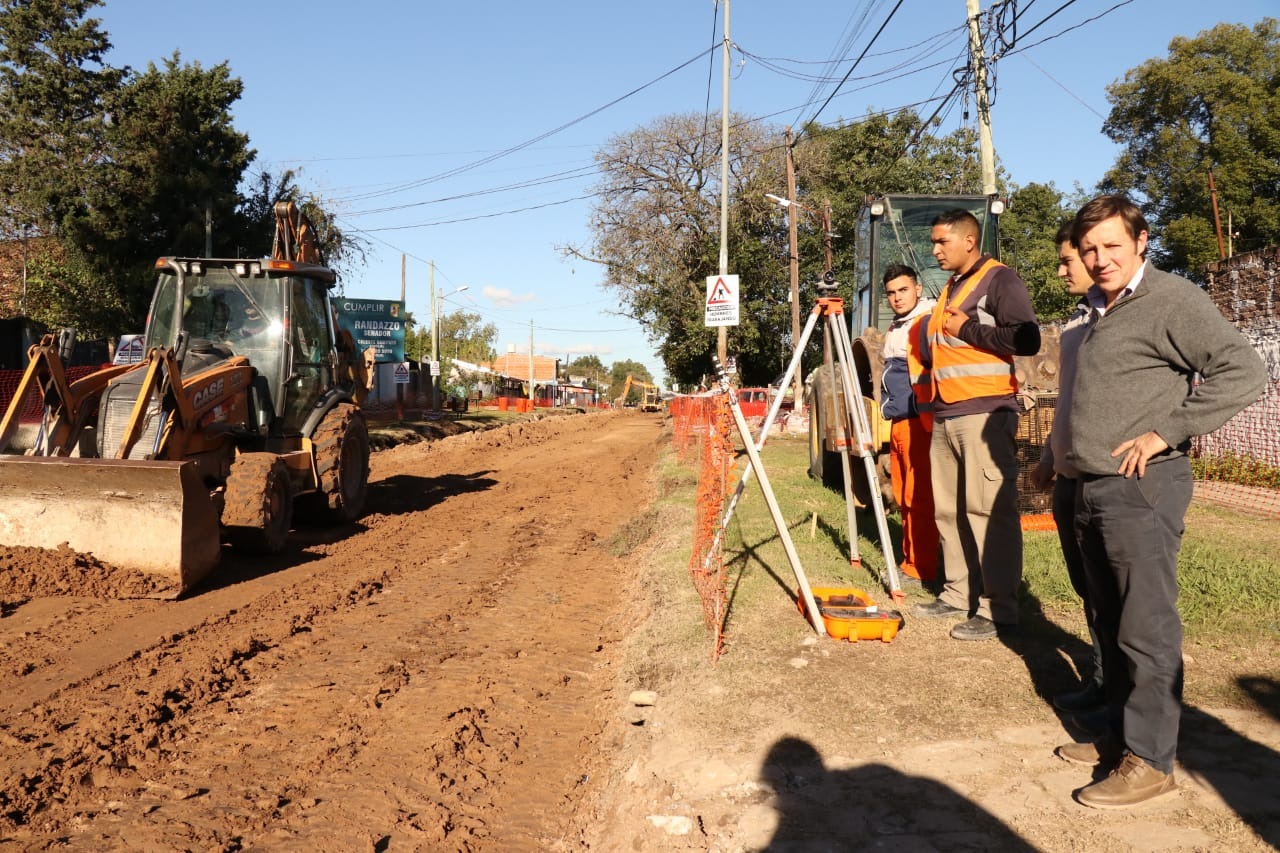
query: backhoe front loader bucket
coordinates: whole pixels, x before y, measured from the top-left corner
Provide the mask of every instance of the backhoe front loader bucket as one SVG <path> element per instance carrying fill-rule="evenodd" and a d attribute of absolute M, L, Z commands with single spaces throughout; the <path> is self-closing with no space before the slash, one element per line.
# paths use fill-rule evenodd
<path fill-rule="evenodd" d="M 8 456 L 0 458 L 0 545 L 55 549 L 65 542 L 73 551 L 91 554 L 104 564 L 161 576 L 172 585 L 158 596 L 175 598 L 205 576 L 217 563 L 220 552 L 219 522 L 208 492 L 193 463 L 82 458 Z"/>

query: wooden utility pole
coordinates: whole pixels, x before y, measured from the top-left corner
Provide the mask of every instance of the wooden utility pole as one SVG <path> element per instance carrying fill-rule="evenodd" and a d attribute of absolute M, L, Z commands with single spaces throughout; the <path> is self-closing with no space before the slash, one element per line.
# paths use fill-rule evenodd
<path fill-rule="evenodd" d="M 729 118 L 730 0 L 724 0 L 722 71 L 721 171 L 720 247 L 719 252 L 719 274 L 723 276 L 728 274 L 728 203 L 729 181 Z M 727 363 L 727 328 L 720 325 L 717 332 L 717 356 L 722 365 Z"/>
<path fill-rule="evenodd" d="M 1213 171 L 1211 168 L 1208 173 L 1208 184 L 1210 192 L 1214 219 L 1214 223 L 1220 260 L 1224 259 L 1228 256 L 1224 246 L 1224 239 L 1219 210 L 1218 199 Z"/>
<path fill-rule="evenodd" d="M 799 269 L 797 219 L 797 212 L 790 205 L 786 209 L 788 220 L 790 292 L 791 338 L 793 346 L 793 357 L 800 343 Z M 794 156 L 794 137 L 791 127 L 786 127 L 786 152 L 787 198 L 794 201 L 796 197 L 796 182 Z M 793 393 L 793 406 L 795 411 L 799 410 L 802 404 L 803 390 L 803 377 L 798 369 L 794 378 Z M 783 393 L 783 389 L 779 389 L 779 394 Z"/>

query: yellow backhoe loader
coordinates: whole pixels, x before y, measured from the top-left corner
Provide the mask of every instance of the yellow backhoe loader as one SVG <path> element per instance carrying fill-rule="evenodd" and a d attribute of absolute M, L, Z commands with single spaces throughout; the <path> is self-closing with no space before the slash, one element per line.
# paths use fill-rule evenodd
<path fill-rule="evenodd" d="M 246 260 L 164 257 L 155 262 L 159 277 L 148 315 L 143 363 L 108 367 L 69 384 L 57 341 L 50 335 L 31 348 L 28 367 L 0 425 L 0 453 L 7 449 L 17 429 L 17 416 L 29 392 L 40 393 L 44 411 L 32 447 L 23 455 L 0 455 L 0 543 L 53 549 L 65 543 L 110 565 L 161 575 L 171 581 L 170 595 L 177 596 L 206 576 L 219 561 L 223 541 L 248 551 L 273 553 L 284 549 L 294 518 L 316 522 L 347 523 L 361 515 L 367 492 L 369 441 L 361 406 L 371 387 L 372 351 L 359 353 L 350 334 L 338 328 L 328 294 L 337 278 L 321 259 L 309 223 L 292 202 L 277 203 L 273 257 Z"/>

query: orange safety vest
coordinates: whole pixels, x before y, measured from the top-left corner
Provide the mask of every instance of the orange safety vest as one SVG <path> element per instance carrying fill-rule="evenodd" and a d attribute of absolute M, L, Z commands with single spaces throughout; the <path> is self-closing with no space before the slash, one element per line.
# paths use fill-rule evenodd
<path fill-rule="evenodd" d="M 994 353 L 973 347 L 959 338 L 948 335 L 945 329 L 946 308 L 950 307 L 972 317 L 979 300 L 986 294 L 991 279 L 1004 265 L 992 258 L 987 258 L 967 279 L 954 295 L 951 289 L 956 280 L 955 276 L 948 280 L 929 319 L 928 326 L 928 340 L 930 344 L 934 398 L 947 402 L 955 402 L 981 397 L 1009 396 L 1018 390 L 1013 357 Z"/>
<path fill-rule="evenodd" d="M 925 355 L 929 350 L 929 334 L 928 330 L 930 315 L 922 313 L 909 327 L 907 338 L 907 350 L 906 357 L 909 376 L 918 412 L 924 413 L 933 411 L 934 392 L 930 370 L 925 364 Z"/>

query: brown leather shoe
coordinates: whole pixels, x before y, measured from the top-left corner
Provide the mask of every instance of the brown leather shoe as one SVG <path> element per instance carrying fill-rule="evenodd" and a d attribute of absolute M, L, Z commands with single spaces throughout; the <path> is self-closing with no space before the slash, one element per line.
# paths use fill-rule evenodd
<path fill-rule="evenodd" d="M 1079 803 L 1093 808 L 1116 809 L 1132 807 L 1178 790 L 1173 774 L 1167 774 L 1153 767 L 1136 755 L 1127 753 L 1116 768 L 1104 779 L 1084 788 L 1076 795 Z"/>
<path fill-rule="evenodd" d="M 1103 764 L 1109 767 L 1116 765 L 1124 754 L 1124 745 L 1114 738 L 1106 737 L 1093 741 L 1080 743 L 1074 742 L 1061 745 L 1055 749 L 1055 755 L 1069 762 L 1092 766 Z"/>

